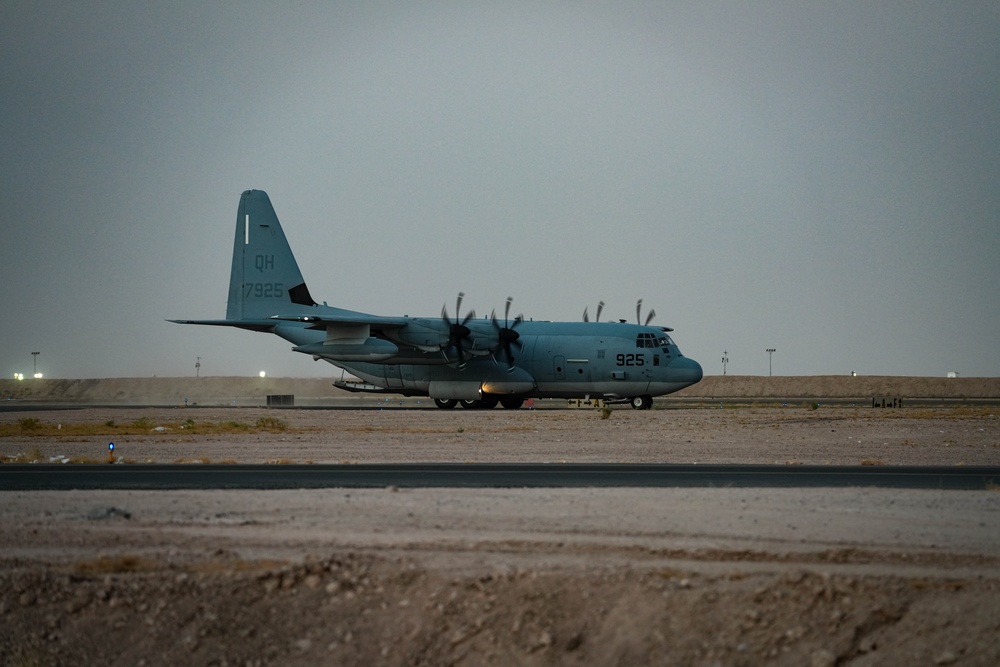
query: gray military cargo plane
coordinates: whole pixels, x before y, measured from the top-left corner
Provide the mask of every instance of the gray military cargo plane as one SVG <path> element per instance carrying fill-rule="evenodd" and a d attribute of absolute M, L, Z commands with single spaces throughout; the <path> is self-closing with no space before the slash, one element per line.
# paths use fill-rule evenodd
<path fill-rule="evenodd" d="M 514 410 L 529 398 L 588 398 L 630 403 L 634 409 L 649 409 L 653 396 L 669 394 L 700 381 L 704 373 L 697 362 L 683 356 L 669 335 L 670 328 L 649 326 L 652 311 L 644 324 L 638 323 L 642 300 L 637 307 L 637 323 L 600 322 L 600 305 L 593 323 L 584 311 L 583 322 L 549 322 L 510 318 L 511 298 L 507 300 L 503 316 L 477 319 L 473 312 L 460 316 L 463 295 L 459 293 L 454 320 L 444 308 L 440 317 L 384 317 L 317 304 L 310 294 L 266 192 L 250 189 L 242 194 L 238 211 L 226 318 L 222 320 L 169 320 L 177 323 L 233 327 L 274 334 L 294 344 L 293 350 L 333 364 L 361 379 L 335 381 L 335 387 L 356 391 L 432 397 L 439 408 L 492 408 L 498 404 Z"/>

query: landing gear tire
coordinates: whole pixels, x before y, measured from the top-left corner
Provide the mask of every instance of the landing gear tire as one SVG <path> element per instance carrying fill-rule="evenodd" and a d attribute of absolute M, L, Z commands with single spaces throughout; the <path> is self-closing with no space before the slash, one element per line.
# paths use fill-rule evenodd
<path fill-rule="evenodd" d="M 650 409 L 652 406 L 652 397 L 648 395 L 634 396 L 630 400 L 630 404 L 633 409 L 642 410 Z"/>
<path fill-rule="evenodd" d="M 452 409 L 458 404 L 457 400 L 451 399 L 434 399 L 434 402 L 437 407 L 443 409 Z"/>
<path fill-rule="evenodd" d="M 523 405 L 524 399 L 520 398 L 507 398 L 505 399 L 501 399 L 500 402 L 501 406 L 505 409 L 519 409 Z"/>
<path fill-rule="evenodd" d="M 493 409 L 498 403 L 498 399 L 482 399 L 480 400 L 465 400 L 459 401 L 464 409 Z"/>

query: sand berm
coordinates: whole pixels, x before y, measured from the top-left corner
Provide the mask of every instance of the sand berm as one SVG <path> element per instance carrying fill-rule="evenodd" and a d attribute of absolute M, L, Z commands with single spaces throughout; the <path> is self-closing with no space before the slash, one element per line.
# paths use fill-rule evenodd
<path fill-rule="evenodd" d="M 331 379 L 321 378 L 239 377 L 154 377 L 138 378 L 0 380 L 0 399 L 55 403 L 162 405 L 198 404 L 203 405 L 264 405 L 268 395 L 293 395 L 297 405 L 319 405 L 350 401 L 380 401 L 378 394 L 355 394 L 335 388 Z M 1000 398 L 1000 378 L 960 377 L 850 376 L 708 376 L 699 383 L 669 396 L 673 399 L 706 399 L 732 398 L 744 400 L 784 398 L 819 399 L 924 398 L 979 399 Z"/>

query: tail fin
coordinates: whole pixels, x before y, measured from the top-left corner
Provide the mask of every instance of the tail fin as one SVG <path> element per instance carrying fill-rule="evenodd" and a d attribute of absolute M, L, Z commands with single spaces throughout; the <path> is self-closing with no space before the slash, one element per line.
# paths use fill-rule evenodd
<path fill-rule="evenodd" d="M 311 297 L 267 194 L 260 190 L 249 190 L 242 193 L 237 218 L 226 320 L 244 320 L 268 318 L 273 315 L 291 315 L 305 312 L 316 304 Z"/>

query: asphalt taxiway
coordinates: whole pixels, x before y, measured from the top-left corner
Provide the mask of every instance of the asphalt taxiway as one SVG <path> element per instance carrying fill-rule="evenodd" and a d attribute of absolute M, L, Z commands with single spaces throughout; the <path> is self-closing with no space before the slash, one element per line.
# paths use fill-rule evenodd
<path fill-rule="evenodd" d="M 273 465 L 180 464 L 136 465 L 17 464 L 0 466 L 0 490 L 68 490 L 117 489 L 146 490 L 195 489 L 276 489 L 362 488 L 554 488 L 621 487 L 820 488 L 866 487 L 932 489 L 983 490 L 1000 486 L 1000 466 L 904 466 L 620 464 L 433 464 Z"/>

